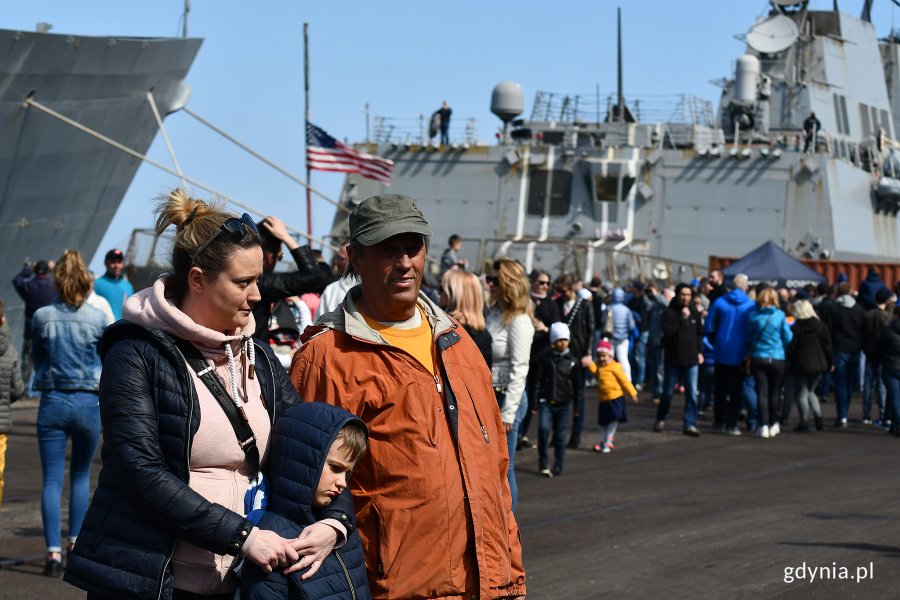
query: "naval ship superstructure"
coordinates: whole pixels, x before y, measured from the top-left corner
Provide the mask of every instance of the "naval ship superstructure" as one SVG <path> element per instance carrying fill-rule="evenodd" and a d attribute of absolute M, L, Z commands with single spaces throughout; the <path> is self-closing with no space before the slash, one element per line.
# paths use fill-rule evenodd
<path fill-rule="evenodd" d="M 10 282 L 26 261 L 57 258 L 65 248 L 77 249 L 90 261 L 142 161 L 92 134 L 98 134 L 145 155 L 159 128 L 160 119 L 186 104 L 190 91 L 184 80 L 201 44 L 201 39 L 169 38 L 98 37 L 0 30 L 0 293 L 16 338 L 21 330 L 23 306 Z"/>
<path fill-rule="evenodd" d="M 710 255 L 739 256 L 769 239 L 799 258 L 894 261 L 900 256 L 900 162 L 895 139 L 900 122 L 900 39 L 879 40 L 870 18 L 871 0 L 858 18 L 838 11 L 812 11 L 806 1 L 771 0 L 769 14 L 749 28 L 746 53 L 736 59 L 734 77 L 723 80 L 719 110 L 687 96 L 679 102 L 676 119 L 660 118 L 633 102 L 626 106 L 621 89 L 609 100 L 537 92 L 530 118 L 522 118 L 525 97 L 518 83 L 504 81 L 493 90 L 492 110 L 505 125 L 496 145 L 480 145 L 472 140 L 438 146 L 425 139 L 380 139 L 356 146 L 395 161 L 390 187 L 350 174 L 345 181 L 331 234 L 335 242 L 347 235 L 346 213 L 364 197 L 387 190 L 414 196 L 431 222 L 437 253 L 452 232 L 464 236 L 467 256 L 483 264 L 498 255 L 512 256 L 527 266 L 616 280 L 637 275 L 665 280 L 687 279 L 702 272 Z M 812 112 L 821 124 L 807 134 L 802 127 Z"/>

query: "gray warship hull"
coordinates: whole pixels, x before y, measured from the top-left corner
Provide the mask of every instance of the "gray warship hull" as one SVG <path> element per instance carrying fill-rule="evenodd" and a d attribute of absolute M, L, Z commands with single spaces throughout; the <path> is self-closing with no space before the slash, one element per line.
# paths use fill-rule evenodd
<path fill-rule="evenodd" d="M 710 256 L 740 256 L 770 239 L 798 258 L 895 262 L 900 254 L 900 145 L 893 141 L 900 104 L 900 46 L 897 39 L 879 40 L 871 23 L 836 11 L 809 11 L 806 2 L 782 1 L 757 25 L 763 36 L 748 35 L 748 53 L 738 59 L 734 80 L 724 80 L 718 115 L 687 97 L 677 101 L 676 119 L 641 118 L 641 112 L 607 101 L 537 92 L 530 119 L 514 119 L 496 146 L 482 146 L 468 140 L 437 146 L 425 140 L 380 139 L 359 147 L 396 161 L 389 190 L 414 196 L 432 224 L 438 252 L 449 235 L 456 233 L 467 239 L 463 253 L 478 264 L 500 254 L 516 258 L 527 267 L 618 280 L 637 276 L 668 281 L 686 280 L 704 272 Z M 347 235 L 346 214 L 358 201 L 388 188 L 353 174 L 346 179 L 331 235 L 337 240 Z M 767 28 L 788 28 L 787 42 L 773 49 Z M 820 120 L 819 129 L 807 135 L 803 122 L 814 111 Z M 578 109 L 606 104 L 606 114 Z"/>
<path fill-rule="evenodd" d="M 150 91 L 161 115 L 166 115 L 186 100 L 185 78 L 202 42 L 198 39 L 87 37 L 0 30 L 0 233 L 0 295 L 6 303 L 11 326 L 16 333 L 21 327 L 23 306 L 10 282 L 26 261 L 57 258 L 64 249 L 78 249 L 87 261 L 93 256 L 142 161 L 24 102 L 29 98 L 144 155 L 159 129 L 147 96 Z"/>

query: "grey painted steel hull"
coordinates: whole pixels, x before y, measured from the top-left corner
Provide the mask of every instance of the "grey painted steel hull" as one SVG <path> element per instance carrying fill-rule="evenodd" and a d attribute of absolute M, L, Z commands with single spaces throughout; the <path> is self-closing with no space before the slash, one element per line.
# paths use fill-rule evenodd
<path fill-rule="evenodd" d="M 900 229 L 895 215 L 874 212 L 871 197 L 872 175 L 847 162 L 831 157 L 788 151 L 776 159 L 755 154 L 747 159 L 701 156 L 693 149 L 669 150 L 631 149 L 629 154 L 618 153 L 614 159 L 580 158 L 566 166 L 573 171 L 573 200 L 566 214 L 535 217 L 522 210 L 523 192 L 531 183 L 520 168 L 511 168 L 506 159 L 510 146 L 478 147 L 463 151 L 415 149 L 405 150 L 386 144 L 365 148 L 396 161 L 390 187 L 354 175 L 348 176 L 342 196 L 346 209 L 370 195 L 387 190 L 414 196 L 433 227 L 435 252 L 440 252 L 446 239 L 455 232 L 471 240 L 483 240 L 485 257 L 506 254 L 518 259 L 531 268 L 605 273 L 608 252 L 619 249 L 705 266 L 710 255 L 739 256 L 770 239 L 800 256 L 817 248 L 833 249 L 832 257 L 847 260 L 889 260 L 900 255 Z M 647 199 L 635 188 L 620 202 L 596 202 L 583 182 L 602 164 L 606 170 L 632 170 L 651 193 Z M 337 212 L 331 234 L 337 241 L 347 234 L 346 212 Z M 477 257 L 476 247 L 470 244 L 466 255 Z M 630 222 L 631 240 L 623 239 Z"/>
<path fill-rule="evenodd" d="M 49 115 L 22 103 L 28 97 L 144 155 L 159 129 L 146 95 L 150 90 L 163 116 L 185 98 L 184 80 L 200 46 L 200 39 L 157 39 L 88 37 L 0 31 L 0 288 L 16 337 L 20 328 L 22 305 L 10 282 L 26 260 L 54 259 L 65 249 L 78 249 L 87 261 L 94 255 L 141 162 L 117 149 Z"/>

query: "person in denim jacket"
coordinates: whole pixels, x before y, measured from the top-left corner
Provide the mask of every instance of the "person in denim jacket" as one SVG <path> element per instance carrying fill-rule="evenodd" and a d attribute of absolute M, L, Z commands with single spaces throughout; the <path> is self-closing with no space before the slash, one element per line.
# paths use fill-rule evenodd
<path fill-rule="evenodd" d="M 65 251 L 56 264 L 54 275 L 60 300 L 37 310 L 32 319 L 34 379 L 33 388 L 42 392 L 37 420 L 37 433 L 43 476 L 42 515 L 47 551 L 44 576 L 58 577 L 61 573 L 61 529 L 60 504 L 65 468 L 67 439 L 72 438 L 70 469 L 71 492 L 68 534 L 69 549 L 73 546 L 78 535 L 88 506 L 90 493 L 90 469 L 100 436 L 99 387 L 101 365 L 97 350 L 99 340 L 108 322 L 103 312 L 85 303 L 92 286 L 92 278 L 78 251 Z"/>

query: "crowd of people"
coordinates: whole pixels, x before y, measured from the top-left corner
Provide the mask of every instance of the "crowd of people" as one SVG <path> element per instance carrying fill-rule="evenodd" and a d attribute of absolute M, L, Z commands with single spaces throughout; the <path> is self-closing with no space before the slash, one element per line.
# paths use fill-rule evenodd
<path fill-rule="evenodd" d="M 105 254 L 105 274 L 95 280 L 77 251 L 25 266 L 13 282 L 25 303 L 26 331 L 18 352 L 0 313 L 0 496 L 12 401 L 39 392 L 37 431 L 43 478 L 42 513 L 46 546 L 45 576 L 64 577 L 92 597 L 187 598 L 292 598 L 525 598 L 526 586 L 516 511 L 516 452 L 530 446 L 531 421 L 536 418 L 538 473 L 549 478 L 564 474 L 566 451 L 583 445 L 587 395 L 598 401 L 599 440 L 591 449 L 607 455 L 641 390 L 657 405 L 653 430 L 664 432 L 676 393 L 684 393 L 682 433 L 691 438 L 701 437 L 700 417 L 713 410 L 708 430 L 736 436 L 745 430 L 771 440 L 788 424 L 794 403 L 799 413 L 794 432 L 825 429 L 822 401 L 835 389 L 835 428 L 847 428 L 851 392 L 862 387 L 864 422 L 900 435 L 900 308 L 873 269 L 856 294 L 847 282 L 795 290 L 751 285 L 744 274 L 725 281 L 721 272 L 671 288 L 636 280 L 623 287 L 539 269 L 529 273 L 516 261 L 500 257 L 477 275 L 461 255 L 462 237 L 451 236 L 435 279 L 428 266 L 431 226 L 410 197 L 386 193 L 361 202 L 350 216 L 350 235 L 328 266 L 316 252 L 292 238 L 280 218 L 239 216 L 176 189 L 157 203 L 157 232 L 176 230 L 167 273 L 136 294 L 124 274 L 124 253 L 115 249 Z M 67 547 L 62 545 L 61 500 L 68 440 L 72 440 Z M 102 439 L 99 483 L 91 495 L 89 470 Z M 296 268 L 278 271 L 286 246 Z"/>

